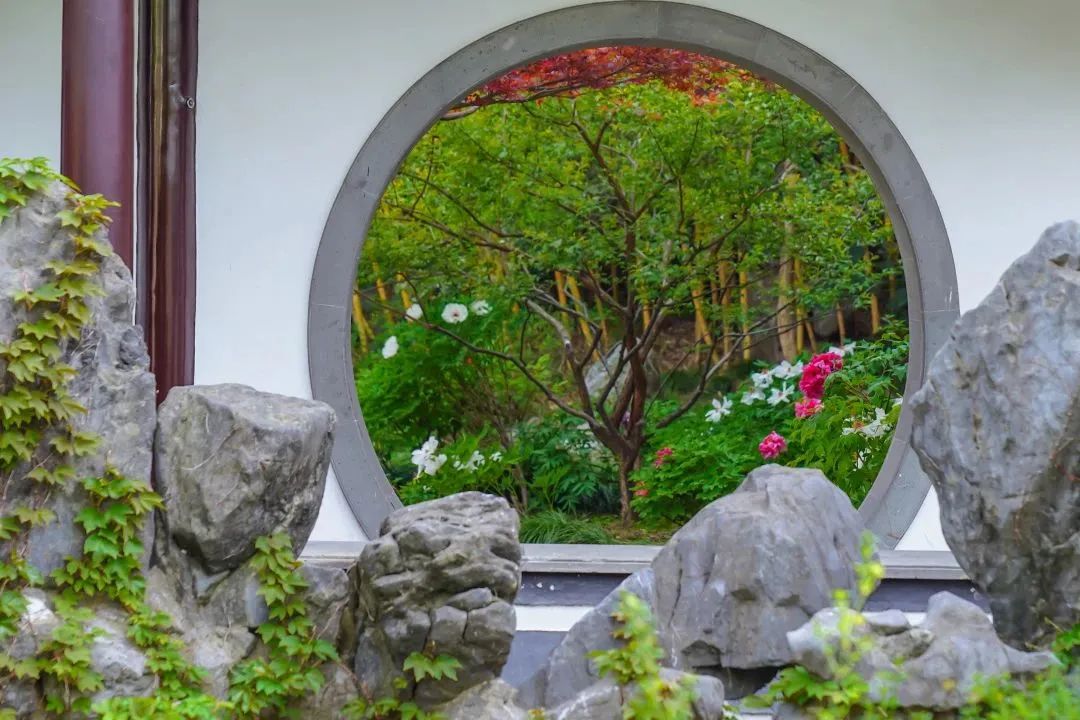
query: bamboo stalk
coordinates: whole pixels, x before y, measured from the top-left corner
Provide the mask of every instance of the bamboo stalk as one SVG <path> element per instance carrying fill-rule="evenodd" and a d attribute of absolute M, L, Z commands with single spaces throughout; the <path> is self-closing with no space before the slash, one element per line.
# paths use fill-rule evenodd
<path fill-rule="evenodd" d="M 565 275 L 567 289 L 576 302 L 579 313 L 583 313 L 585 308 L 581 293 L 575 277 L 570 274 Z M 579 316 L 579 325 L 586 344 L 591 346 L 593 339 L 592 331 L 584 317 Z"/>
<path fill-rule="evenodd" d="M 748 273 L 744 270 L 739 270 L 740 297 L 740 302 L 742 313 L 741 324 L 742 336 L 742 350 L 743 360 L 747 362 L 751 360 L 751 345 L 749 315 L 749 308 L 750 298 Z"/>
<path fill-rule="evenodd" d="M 357 332 L 361 347 L 361 352 L 366 355 L 368 351 L 368 334 L 369 329 L 363 314 L 360 293 L 354 290 L 352 294 L 352 312 L 353 320 L 356 326 Z"/>
<path fill-rule="evenodd" d="M 841 345 L 845 344 L 847 335 L 845 318 L 841 305 L 838 303 L 835 307 L 835 312 L 838 328 L 839 340 Z"/>
<path fill-rule="evenodd" d="M 731 337 L 729 320 L 730 316 L 731 294 L 728 287 L 729 278 L 730 274 L 727 260 L 721 260 L 718 268 L 720 284 L 723 292 L 721 303 L 722 319 L 721 326 L 723 338 L 723 348 L 725 357 L 730 357 L 733 347 L 733 342 Z"/>
<path fill-rule="evenodd" d="M 805 329 L 806 315 L 804 310 L 801 306 L 797 306 L 795 311 L 796 313 L 796 328 L 795 341 L 797 353 L 802 353 L 806 345 L 806 336 Z M 793 262 L 793 275 L 796 286 L 801 287 L 802 272 L 801 261 L 796 257 Z"/>
<path fill-rule="evenodd" d="M 393 315 L 389 308 L 389 293 L 387 288 L 381 277 L 381 271 L 378 263 L 373 260 L 372 265 L 375 279 L 377 295 L 384 306 L 384 314 L 388 324 L 392 324 L 394 321 Z"/>

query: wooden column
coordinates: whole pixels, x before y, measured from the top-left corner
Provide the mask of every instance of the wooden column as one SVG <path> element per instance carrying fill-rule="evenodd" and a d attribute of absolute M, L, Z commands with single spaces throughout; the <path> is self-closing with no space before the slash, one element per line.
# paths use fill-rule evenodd
<path fill-rule="evenodd" d="M 147 280 L 139 283 L 139 321 L 145 329 L 153 372 L 156 376 L 159 403 L 173 386 L 192 384 L 194 378 L 195 289 L 196 252 L 195 191 L 195 111 L 196 107 L 198 0 L 141 0 L 139 107 L 140 191 L 139 276 Z"/>
<path fill-rule="evenodd" d="M 99 193 L 121 205 L 107 211 L 112 220 L 110 238 L 115 250 L 129 268 L 133 268 L 134 254 L 133 238 L 135 118 L 135 47 L 134 0 L 64 0 L 62 21 L 61 154 L 61 171 L 77 183 L 84 193 Z"/>

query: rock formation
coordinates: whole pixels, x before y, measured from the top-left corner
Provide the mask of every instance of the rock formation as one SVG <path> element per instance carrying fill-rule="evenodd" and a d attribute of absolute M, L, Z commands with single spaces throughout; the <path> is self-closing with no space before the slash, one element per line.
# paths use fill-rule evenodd
<path fill-rule="evenodd" d="M 614 620 L 610 616 L 623 590 L 636 594 L 650 605 L 657 623 L 666 666 L 719 677 L 734 697 L 756 690 L 792 659 L 785 633 L 803 625 L 815 612 L 831 605 L 834 588 L 854 588 L 853 564 L 858 561 L 862 522 L 847 497 L 818 471 L 767 465 L 752 471 L 736 492 L 707 506 L 674 535 L 648 568 L 633 575 L 571 629 L 544 666 L 522 689 L 523 704 L 551 706 L 566 702 L 599 679 L 587 651 L 613 647 Z"/>
<path fill-rule="evenodd" d="M 101 476 L 107 454 L 110 464 L 127 477 L 150 484 L 153 436 L 155 424 L 155 380 L 148 370 L 149 360 L 139 329 L 133 325 L 134 293 L 129 272 L 120 259 L 114 256 L 103 259 L 99 271 L 86 278 L 104 290 L 103 295 L 86 298 L 89 314 L 79 342 L 68 345 L 56 362 L 72 366 L 76 371 L 67 388 L 87 412 L 74 420 L 76 428 L 96 433 L 102 441 L 96 452 L 78 459 L 74 467 L 76 478 Z M 62 228 L 57 214 L 67 208 L 66 198 L 71 189 L 56 181 L 30 198 L 27 205 L 0 224 L 0 343 L 9 343 L 17 326 L 29 318 L 25 306 L 13 300 L 16 293 L 46 282 L 48 263 L 72 257 L 73 248 L 69 228 Z M 45 576 L 60 566 L 67 556 L 81 555 L 83 534 L 74 521 L 75 514 L 85 505 L 85 494 L 77 482 L 53 489 L 48 507 L 56 513 L 55 521 L 31 531 L 27 557 Z M 22 503 L 31 491 L 31 483 L 16 472 L 16 481 L 6 490 L 5 501 L 14 507 Z M 143 544 L 150 551 L 153 527 L 149 525 Z"/>
<path fill-rule="evenodd" d="M 208 575 L 237 568 L 255 553 L 255 538 L 286 530 L 293 539 L 295 552 L 303 547 L 314 525 L 327 475 L 335 417 L 332 409 L 324 403 L 261 392 L 240 384 L 172 388 L 159 410 L 158 429 L 155 443 L 156 489 L 167 507 L 162 519 L 167 538 L 199 562 Z"/>
<path fill-rule="evenodd" d="M 456 681 L 424 681 L 408 688 L 407 694 L 426 706 L 448 701 L 462 691 L 497 677 L 508 655 L 515 628 L 514 598 L 520 584 L 520 551 L 517 516 L 505 500 L 473 491 L 403 508 L 391 514 L 383 524 L 380 536 L 365 546 L 359 563 L 360 593 L 356 622 L 361 631 L 354 666 L 362 684 L 379 696 L 390 693 L 406 658 L 414 652 L 451 656 L 463 664 Z"/>
<path fill-rule="evenodd" d="M 909 404 L 915 419 L 912 443 L 938 494 L 944 535 L 963 569 L 990 601 L 995 626 L 1003 638 L 1015 646 L 1044 645 L 1053 634 L 1053 627 L 1067 628 L 1080 621 L 1080 433 L 1080 224 L 1066 223 L 1049 228 L 1032 250 L 1011 265 L 985 301 L 958 320 L 950 339 L 931 362 L 925 385 Z"/>
<path fill-rule="evenodd" d="M 997 636 L 990 620 L 980 607 L 943 591 L 930 598 L 925 619 L 918 627 L 912 627 L 901 612 L 865 613 L 866 623 L 856 628 L 856 636 L 870 641 L 858 664 L 859 673 L 870 681 L 872 698 L 879 701 L 888 695 L 895 698 L 901 708 L 942 711 L 960 708 L 965 705 L 978 681 L 1007 674 L 1021 678 L 1046 669 L 1058 663 L 1049 652 L 1025 653 L 1004 644 Z M 827 609 L 820 612 L 807 624 L 787 635 L 795 661 L 819 676 L 830 680 L 834 677 L 830 660 L 839 654 L 839 611 Z"/>

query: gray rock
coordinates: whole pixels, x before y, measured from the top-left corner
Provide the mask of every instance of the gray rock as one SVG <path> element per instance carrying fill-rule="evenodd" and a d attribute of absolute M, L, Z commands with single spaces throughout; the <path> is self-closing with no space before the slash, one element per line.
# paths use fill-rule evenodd
<path fill-rule="evenodd" d="M 88 629 L 95 630 L 99 633 L 92 641 L 90 649 L 90 667 L 102 677 L 104 687 L 93 696 L 93 703 L 116 697 L 149 697 L 158 689 L 158 676 L 149 668 L 146 655 L 127 638 L 128 612 L 109 603 L 94 607 L 94 617 L 88 624 Z"/>
<path fill-rule="evenodd" d="M 914 419 L 912 443 L 938 494 L 944 536 L 965 572 L 989 599 L 995 624 L 1002 637 L 1017 647 L 1048 644 L 1055 626 L 1067 628 L 1080 621 L 1080 463 L 1080 224 L 1072 222 L 1050 227 L 1031 250 L 1008 269 L 990 294 L 955 324 L 950 339 L 931 362 L 925 385 L 909 403 Z"/>
<path fill-rule="evenodd" d="M 324 678 L 324 683 L 320 689 L 300 701 L 295 709 L 295 717 L 316 720 L 345 717 L 341 710 L 349 703 L 359 697 L 360 690 L 355 677 L 347 668 L 337 663 L 327 663 L 321 668 Z"/>
<path fill-rule="evenodd" d="M 26 589 L 23 594 L 27 602 L 26 610 L 19 620 L 15 634 L 2 648 L 13 661 L 21 661 L 33 657 L 61 623 L 53 610 L 51 598 L 43 591 L 36 589 Z M 44 715 L 43 699 L 37 685 L 32 679 L 21 679 L 8 678 L 0 687 L 0 708 L 8 708 L 14 711 L 17 720 L 21 720 Z"/>
<path fill-rule="evenodd" d="M 515 703 L 515 689 L 500 679 L 496 678 L 474 686 L 466 690 L 450 701 L 437 707 L 437 711 L 447 720 L 527 720 L 528 716 L 527 712 Z"/>
<path fill-rule="evenodd" d="M 254 554 L 256 538 L 278 532 L 290 534 L 297 552 L 303 547 L 313 527 L 322 496 L 331 453 L 334 411 L 325 403 L 260 392 L 241 385 L 174 387 L 160 407 L 155 450 L 157 488 L 165 504 L 163 535 L 198 561 L 207 575 L 237 568 Z"/>
<path fill-rule="evenodd" d="M 816 611 L 831 606 L 834 588 L 856 589 L 853 566 L 858 560 L 863 524 L 846 495 L 817 471 L 769 465 L 754 469 L 735 493 L 715 501 L 693 517 L 664 547 L 647 570 L 637 572 L 571 629 L 542 669 L 521 688 L 523 702 L 550 706 L 565 702 L 598 679 L 587 652 L 612 647 L 611 631 L 616 627 L 609 617 L 624 589 L 645 599 L 653 610 L 666 666 L 722 679 L 730 697 L 738 697 L 758 689 L 793 658 L 785 634 L 805 624 Z"/>
<path fill-rule="evenodd" d="M 1006 674 L 1021 678 L 1037 673 L 1058 663 L 1050 652 L 1024 653 L 1005 645 L 996 635 L 991 621 L 981 608 L 944 591 L 931 597 L 924 622 L 919 626 L 897 631 L 898 624 L 891 621 L 882 623 L 873 618 L 856 630 L 856 636 L 867 641 L 868 648 L 861 656 L 857 665 L 858 672 L 870 682 L 873 699 L 894 696 L 901 708 L 941 711 L 959 708 L 965 704 L 979 680 Z M 806 625 L 787 634 L 795 661 L 823 678 L 833 678 L 831 657 L 840 653 L 839 613 L 831 608 L 820 612 Z"/>
<path fill-rule="evenodd" d="M 359 564 L 359 600 L 355 619 L 359 632 L 354 666 L 361 683 L 377 696 L 388 693 L 406 658 L 413 652 L 448 655 L 462 663 L 457 682 L 425 680 L 406 689 L 405 694 L 428 708 L 448 701 L 465 690 L 497 677 L 508 655 L 515 627 L 513 601 L 520 583 L 520 551 L 517 515 L 502 498 L 470 492 L 407 507 L 393 513 L 384 523 L 379 537 L 365 546 Z"/>
<path fill-rule="evenodd" d="M 155 420 L 155 385 L 140 328 L 133 326 L 134 294 L 129 271 L 116 255 L 103 259 L 100 270 L 88 279 L 105 290 L 103 296 L 87 298 L 90 317 L 77 343 L 65 342 L 57 362 L 68 364 L 76 370 L 67 387 L 76 401 L 88 410 L 72 421 L 77 429 L 94 432 L 103 440 L 99 450 L 74 462 L 75 478 L 100 477 L 107 462 L 125 476 L 150 484 L 151 452 Z M 23 305 L 12 302 L 13 293 L 42 284 L 52 277 L 45 264 L 71 257 L 73 250 L 69 229 L 62 229 L 55 214 L 67 208 L 68 188 L 57 181 L 35 196 L 0 225 L 0 344 L 11 340 L 18 324 L 31 317 Z M 87 501 L 79 483 L 73 482 L 51 490 L 48 507 L 56 513 L 55 521 L 30 532 L 27 559 L 46 576 L 61 565 L 67 556 L 80 556 L 84 535 L 73 519 Z M 35 484 L 17 470 L 4 499 L 17 505 L 31 495 Z M 149 557 L 154 525 L 148 521 L 143 539 Z M 97 239 L 108 243 L 104 230 Z"/>
<path fill-rule="evenodd" d="M 634 684 L 623 688 L 610 678 L 605 678 L 581 691 L 578 695 L 548 712 L 546 717 L 552 720 L 622 720 L 624 716 L 624 703 L 632 699 L 639 690 Z M 693 679 L 695 697 L 692 706 L 692 714 L 688 720 L 721 720 L 724 716 L 725 703 L 723 683 L 715 677 L 689 675 L 675 670 L 665 669 L 661 675 L 669 683 L 678 684 L 688 677 Z"/>
<path fill-rule="evenodd" d="M 609 382 L 612 374 L 619 363 L 623 347 L 622 343 L 618 343 L 608 351 L 604 357 L 593 362 L 586 368 L 584 380 L 590 397 L 598 400 Z M 612 400 L 618 397 L 624 388 L 630 373 L 629 363 L 626 363 L 620 372 L 607 397 Z M 657 388 L 660 378 L 660 372 L 652 361 L 647 361 L 646 368 L 646 382 L 650 392 Z"/>

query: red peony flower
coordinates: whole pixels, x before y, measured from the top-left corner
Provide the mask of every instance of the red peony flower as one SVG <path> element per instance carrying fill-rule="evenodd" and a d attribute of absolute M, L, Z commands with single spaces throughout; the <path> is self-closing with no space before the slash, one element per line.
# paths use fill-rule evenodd
<path fill-rule="evenodd" d="M 649 491 L 647 487 L 643 486 L 638 486 L 634 491 L 634 495 L 637 497 L 645 497 L 649 495 Z"/>
<path fill-rule="evenodd" d="M 664 464 L 665 460 L 673 454 L 673 450 L 669 447 L 665 447 L 658 450 L 654 461 L 654 467 L 659 468 Z"/>
<path fill-rule="evenodd" d="M 808 418 L 820 412 L 823 408 L 823 404 L 820 399 L 807 397 L 795 403 L 795 414 L 796 418 L 803 419 Z"/>
<path fill-rule="evenodd" d="M 759 445 L 759 451 L 764 459 L 773 459 L 777 457 L 787 449 L 787 444 L 785 439 L 775 431 L 773 431 L 763 439 Z"/>
<path fill-rule="evenodd" d="M 830 352 L 816 355 L 804 367 L 802 376 L 799 383 L 799 388 L 808 399 L 821 400 L 823 396 L 825 381 L 829 375 L 843 368 L 843 360 L 838 354 Z"/>

